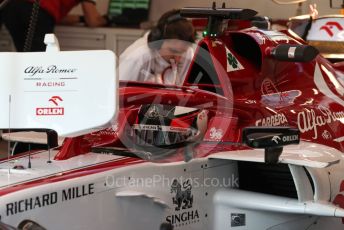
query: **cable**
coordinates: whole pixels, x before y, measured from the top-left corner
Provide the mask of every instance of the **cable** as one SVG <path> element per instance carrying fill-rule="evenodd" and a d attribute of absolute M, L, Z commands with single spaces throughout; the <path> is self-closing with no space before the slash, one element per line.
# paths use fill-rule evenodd
<path fill-rule="evenodd" d="M 32 12 L 31 14 L 29 26 L 26 37 L 23 51 L 26 52 L 32 51 L 31 50 L 33 38 L 36 28 L 39 11 L 40 5 L 40 0 L 35 0 L 33 4 Z"/>

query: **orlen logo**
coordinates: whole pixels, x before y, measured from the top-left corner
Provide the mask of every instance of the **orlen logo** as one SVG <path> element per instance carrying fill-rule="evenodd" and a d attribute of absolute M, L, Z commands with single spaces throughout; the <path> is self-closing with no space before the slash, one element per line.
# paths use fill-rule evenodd
<path fill-rule="evenodd" d="M 320 30 L 325 30 L 331 38 L 332 37 L 334 36 L 334 31 L 333 33 L 334 27 L 337 28 L 338 31 L 343 31 L 344 29 L 338 22 L 327 22 L 325 25 L 320 28 Z"/>
<path fill-rule="evenodd" d="M 36 115 L 39 116 L 60 116 L 64 115 L 64 108 L 62 107 L 47 107 L 43 108 L 36 108 Z M 63 101 L 63 99 L 59 96 L 52 96 L 49 100 L 54 106 L 58 106 L 61 101 Z"/>
<path fill-rule="evenodd" d="M 58 106 L 58 103 L 64 100 L 59 96 L 53 96 L 48 100 L 51 102 L 55 105 Z"/>

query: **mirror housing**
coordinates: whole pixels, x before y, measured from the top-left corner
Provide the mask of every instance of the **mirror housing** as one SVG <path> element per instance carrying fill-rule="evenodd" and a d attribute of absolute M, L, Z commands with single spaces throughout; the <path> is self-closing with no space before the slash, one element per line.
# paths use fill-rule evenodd
<path fill-rule="evenodd" d="M 315 47 L 308 45 L 282 44 L 280 44 L 271 50 L 271 56 L 280 61 L 297 62 L 308 62 L 313 60 L 319 53 L 319 52 Z"/>
<path fill-rule="evenodd" d="M 283 146 L 294 144 L 299 144 L 300 140 L 300 132 L 298 129 L 287 127 L 248 127 L 243 129 L 242 134 L 242 143 L 252 148 L 265 148 L 265 163 L 273 164 L 277 163 L 281 154 L 283 150 Z"/>

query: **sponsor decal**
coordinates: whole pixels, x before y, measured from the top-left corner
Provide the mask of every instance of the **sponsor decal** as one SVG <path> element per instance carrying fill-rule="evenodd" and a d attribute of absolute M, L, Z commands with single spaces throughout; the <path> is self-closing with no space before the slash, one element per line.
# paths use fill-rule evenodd
<path fill-rule="evenodd" d="M 52 96 L 49 100 L 50 103 L 51 101 L 54 105 L 58 106 L 60 104 L 58 103 L 64 100 L 59 96 Z"/>
<path fill-rule="evenodd" d="M 277 144 L 281 143 L 279 142 L 282 141 L 284 143 L 288 142 L 292 142 L 298 140 L 299 138 L 299 136 L 297 135 L 291 135 L 289 136 L 281 136 L 283 137 L 278 136 L 274 136 L 271 140 Z"/>
<path fill-rule="evenodd" d="M 244 69 L 244 67 L 242 65 L 232 53 L 226 48 L 227 65 L 227 72 L 230 72 Z"/>
<path fill-rule="evenodd" d="M 39 116 L 63 116 L 64 114 L 64 108 L 62 107 L 39 107 L 41 108 L 36 108 L 36 115 Z M 54 106 L 59 106 L 59 103 L 63 101 L 63 99 L 59 96 L 52 96 L 48 101 Z"/>
<path fill-rule="evenodd" d="M 192 188 L 191 182 L 189 179 L 185 181 L 181 184 L 177 179 L 174 179 L 172 183 L 170 192 L 175 195 L 172 198 L 173 205 L 175 205 L 175 213 L 166 217 L 166 221 L 170 223 L 175 227 L 185 226 L 196 223 L 200 221 L 199 213 L 197 209 L 192 209 L 193 205 L 193 201 Z"/>
<path fill-rule="evenodd" d="M 156 131 L 173 132 L 177 132 L 188 133 L 194 131 L 190 128 L 186 128 L 180 127 L 169 126 L 153 125 L 138 124 L 134 124 L 133 127 L 134 129 L 139 130 L 147 130 Z"/>
<path fill-rule="evenodd" d="M 255 124 L 257 126 L 282 126 L 288 124 L 288 121 L 286 117 L 283 113 L 279 113 L 281 114 L 278 114 L 268 117 L 257 120 Z"/>
<path fill-rule="evenodd" d="M 311 132 L 312 130 L 313 134 L 313 139 L 317 139 L 318 137 L 318 129 L 323 126 L 328 125 L 337 121 L 343 121 L 344 117 L 344 111 L 332 111 L 328 108 L 323 106 L 319 106 L 317 110 L 311 109 L 306 109 L 298 113 L 297 120 L 298 127 L 301 133 Z"/>
<path fill-rule="evenodd" d="M 266 43 L 266 37 L 259 33 L 254 33 L 254 35 L 257 39 L 258 44 L 263 45 Z"/>
<path fill-rule="evenodd" d="M 262 94 L 262 98 L 261 102 L 273 108 L 281 108 L 295 104 L 294 103 L 295 99 L 301 95 L 301 91 L 297 90 L 291 90 L 289 91 L 285 91 L 271 94 L 263 95 Z"/>
<path fill-rule="evenodd" d="M 323 139 L 328 140 L 332 139 L 332 135 L 331 134 L 328 130 L 324 130 L 322 134 Z"/>
<path fill-rule="evenodd" d="M 175 210 L 178 211 L 182 208 L 183 209 L 188 209 L 192 208 L 193 202 L 193 196 L 191 192 L 192 188 L 192 186 L 190 180 L 186 180 L 183 184 L 183 186 L 184 192 L 182 189 L 181 184 L 177 181 L 179 180 L 175 179 L 172 184 L 171 187 L 171 192 L 172 194 L 175 193 L 175 197 L 172 198 L 174 204 L 176 205 Z"/>
<path fill-rule="evenodd" d="M 176 127 L 170 126 L 168 131 L 173 132 L 187 132 L 192 130 L 188 128 L 179 127 Z"/>
<path fill-rule="evenodd" d="M 36 87 L 65 87 L 66 83 L 65 85 L 65 82 L 61 81 L 48 81 L 44 82 L 43 81 L 39 82 L 36 82 Z"/>
<path fill-rule="evenodd" d="M 320 26 L 320 30 L 324 30 L 330 37 L 333 37 L 334 36 L 334 32 L 333 30 L 343 31 L 344 30 L 342 26 L 337 22 L 331 21 L 327 22 L 326 24 L 321 27 Z"/>
<path fill-rule="evenodd" d="M 36 108 L 36 115 L 39 116 L 63 116 L 64 114 L 64 108 L 60 107 L 56 108 Z"/>
<path fill-rule="evenodd" d="M 68 201 L 87 196 L 94 194 L 94 182 L 89 184 L 83 185 L 67 188 L 61 191 L 57 191 L 40 195 L 33 197 L 27 198 L 5 204 L 6 210 L 6 216 L 10 216 L 36 209 L 49 206 L 55 204 L 63 202 L 68 202 Z"/>
<path fill-rule="evenodd" d="M 245 226 L 246 224 L 246 214 L 235 213 L 231 213 L 231 227 L 236 227 Z"/>
<path fill-rule="evenodd" d="M 79 78 L 75 76 L 77 73 L 77 69 L 68 67 L 67 68 L 54 65 L 47 66 L 31 66 L 27 67 L 22 70 L 25 73 L 24 80 L 31 83 L 29 85 L 38 88 L 51 88 L 49 89 L 58 88 L 63 88 L 67 87 L 69 82 Z M 32 90 L 30 86 L 30 91 Z"/>
<path fill-rule="evenodd" d="M 301 91 L 300 90 L 296 90 L 284 91 L 280 92 L 275 85 L 271 80 L 267 78 L 262 82 L 261 89 L 262 97 L 261 102 L 273 108 L 280 108 L 292 105 L 294 104 L 295 99 L 301 95 Z"/>
<path fill-rule="evenodd" d="M 290 136 L 283 136 L 282 139 L 283 142 L 291 142 L 295 141 L 299 139 L 299 136 L 297 135 L 292 135 Z"/>
<path fill-rule="evenodd" d="M 221 129 L 217 129 L 214 127 L 213 126 L 210 130 L 210 139 L 215 140 L 221 140 L 223 136 L 223 130 Z"/>
<path fill-rule="evenodd" d="M 272 141 L 276 143 L 277 145 L 281 139 L 279 136 L 274 136 L 272 139 Z"/>
<path fill-rule="evenodd" d="M 161 127 L 158 125 L 150 125 L 138 124 L 134 124 L 133 127 L 134 129 L 141 130 L 148 130 L 157 131 L 161 130 Z"/>
<path fill-rule="evenodd" d="M 51 65 L 47 67 L 39 66 L 31 66 L 27 67 L 24 71 L 24 73 L 28 74 L 31 77 L 33 77 L 40 74 L 71 74 L 76 72 L 78 70 L 74 68 L 59 68 L 59 67 L 55 65 Z"/>

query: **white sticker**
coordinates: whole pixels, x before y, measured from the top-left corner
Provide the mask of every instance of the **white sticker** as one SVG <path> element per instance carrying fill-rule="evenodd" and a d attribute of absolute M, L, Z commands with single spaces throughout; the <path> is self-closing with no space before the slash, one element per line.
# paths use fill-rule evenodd
<path fill-rule="evenodd" d="M 67 51 L 65 52 L 56 52 L 0 53 L 0 61 L 1 65 L 0 72 L 0 105 L 1 109 L 0 118 L 0 128 L 6 129 L 10 128 L 23 129 L 27 128 L 46 129 L 53 129 L 61 136 L 76 136 L 107 127 L 115 119 L 117 110 L 117 83 L 115 67 L 115 55 L 110 51 Z"/>
<path fill-rule="evenodd" d="M 244 69 L 244 68 L 235 56 L 226 48 L 227 65 L 227 72 L 230 72 Z"/>

